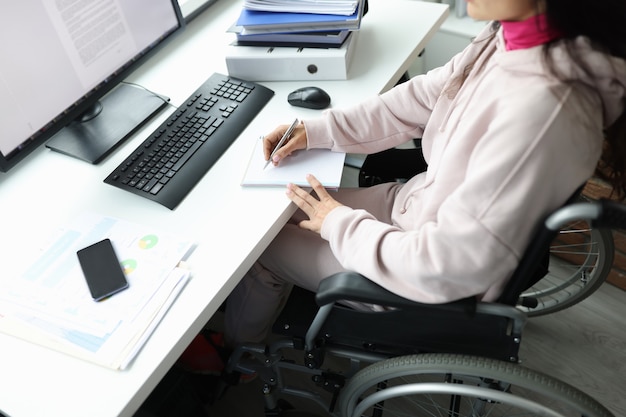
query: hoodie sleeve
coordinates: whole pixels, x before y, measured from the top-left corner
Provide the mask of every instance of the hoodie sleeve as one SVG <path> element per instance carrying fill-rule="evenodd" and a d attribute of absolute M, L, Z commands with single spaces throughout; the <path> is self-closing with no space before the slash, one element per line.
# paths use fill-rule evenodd
<path fill-rule="evenodd" d="M 397 146 L 415 138 L 420 138 L 430 118 L 433 108 L 451 80 L 459 73 L 459 68 L 463 68 L 475 55 L 481 47 L 480 43 L 471 45 L 456 56 L 444 66 L 414 77 L 408 81 L 393 88 L 387 92 L 346 109 L 333 109 L 325 111 L 322 117 L 304 121 L 308 140 L 308 148 L 327 148 L 334 151 L 369 154 L 377 152 Z"/>

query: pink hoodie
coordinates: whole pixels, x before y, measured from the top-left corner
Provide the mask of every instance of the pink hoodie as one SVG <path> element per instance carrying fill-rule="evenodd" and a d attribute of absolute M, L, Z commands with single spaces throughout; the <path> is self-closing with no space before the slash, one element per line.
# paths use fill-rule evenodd
<path fill-rule="evenodd" d="M 602 146 L 602 128 L 611 124 L 623 110 L 626 85 L 626 61 L 594 52 L 585 39 L 579 39 L 577 45 L 592 65 L 595 76 L 589 79 L 560 49 L 554 51 L 559 69 L 581 82 L 564 85 L 546 74 L 542 64 L 541 47 L 506 51 L 501 30 L 487 48 L 492 54 L 478 74 L 472 74 L 454 97 L 447 95 L 448 85 L 479 52 L 485 42 L 476 41 L 445 65 L 352 108 L 327 111 L 322 118 L 305 121 L 310 148 L 323 148 L 354 153 L 375 153 L 421 136 L 424 155 L 429 165 L 428 171 L 413 178 L 389 202 L 393 207 L 393 224 L 380 223 L 368 212 L 343 206 L 333 210 L 324 221 L 321 234 L 344 267 L 361 273 L 393 292 L 420 302 L 439 303 L 474 295 L 487 301 L 496 299 L 528 244 L 533 226 L 545 215 L 559 206 L 593 174 Z M 489 32 L 488 28 L 476 39 L 484 39 Z M 489 53 L 479 59 L 480 66 Z"/>

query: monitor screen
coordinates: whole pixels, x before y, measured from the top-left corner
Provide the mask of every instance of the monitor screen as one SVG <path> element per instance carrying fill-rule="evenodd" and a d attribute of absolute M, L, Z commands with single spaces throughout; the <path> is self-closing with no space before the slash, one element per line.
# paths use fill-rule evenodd
<path fill-rule="evenodd" d="M 123 85 L 132 92 L 114 96 L 114 90 L 128 75 L 184 26 L 177 0 L 22 0 L 0 2 L 0 82 L 0 124 L 2 131 L 0 138 L 0 171 L 7 171 L 34 149 L 50 138 L 58 144 L 50 148 L 96 163 L 140 124 L 139 115 L 133 115 L 130 121 L 117 120 L 129 110 L 121 108 L 146 103 L 147 118 L 165 103 L 163 97 L 138 97 L 148 92 L 129 84 Z M 115 126 L 115 132 L 102 132 L 102 127 Z M 61 133 L 66 130 L 71 131 L 75 124 L 76 129 L 65 138 Z M 99 141 L 94 145 L 81 143 L 85 141 Z M 107 115 L 115 117 L 106 121 Z"/>

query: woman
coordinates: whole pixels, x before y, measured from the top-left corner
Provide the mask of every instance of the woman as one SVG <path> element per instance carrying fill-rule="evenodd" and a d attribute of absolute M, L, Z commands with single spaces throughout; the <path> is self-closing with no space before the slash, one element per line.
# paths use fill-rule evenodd
<path fill-rule="evenodd" d="M 471 296 L 489 301 L 497 298 L 528 244 L 533 223 L 565 202 L 594 172 L 609 181 L 619 196 L 626 190 L 626 118 L 624 114 L 626 83 L 626 7 L 622 0 L 467 0 L 467 13 L 475 19 L 495 21 L 464 50 L 443 67 L 414 78 L 381 95 L 352 108 L 327 111 L 320 119 L 304 121 L 271 161 L 276 165 L 295 150 L 318 148 L 369 154 L 396 146 L 420 136 L 428 169 L 405 184 L 384 184 L 364 189 L 342 189 L 330 196 L 312 175 L 308 179 L 316 195 L 289 184 L 286 195 L 300 208 L 228 298 L 225 319 L 225 345 L 264 341 L 275 315 L 293 284 L 315 291 L 321 279 L 341 270 L 356 270 L 394 293 L 419 302 L 440 303 Z M 181 358 L 181 363 L 196 370 L 220 372 L 222 364 L 210 344 L 224 344 L 220 334 L 209 339 L 198 338 Z M 265 137 L 266 159 L 287 126 L 281 126 Z"/>

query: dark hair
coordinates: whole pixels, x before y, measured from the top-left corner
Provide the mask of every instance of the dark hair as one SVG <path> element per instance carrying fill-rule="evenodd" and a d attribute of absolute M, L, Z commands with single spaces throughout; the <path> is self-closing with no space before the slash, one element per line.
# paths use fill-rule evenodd
<path fill-rule="evenodd" d="M 557 45 L 564 45 L 566 54 L 588 74 L 592 73 L 587 64 L 579 55 L 575 47 L 575 39 L 580 36 L 588 37 L 594 49 L 604 52 L 610 55 L 626 59 L 626 0 L 595 0 L 591 2 L 587 0 L 534 0 L 538 11 L 545 7 L 545 12 L 549 27 L 561 33 L 561 37 L 544 45 L 543 50 L 544 63 L 553 76 L 567 84 L 566 76 L 558 71 L 552 59 L 551 49 Z M 626 197 L 626 110 L 615 122 L 604 130 L 605 141 L 601 158 L 596 169 L 596 176 L 610 184 L 615 195 L 621 198 Z M 478 58 L 465 67 L 462 75 L 453 81 L 447 93 L 454 96 L 477 62 Z M 483 54 L 500 25 L 498 21 L 492 23 L 493 34 L 485 39 L 483 48 L 478 56 Z"/>
<path fill-rule="evenodd" d="M 571 59 L 575 62 L 587 73 L 591 73 L 587 65 L 578 55 L 574 47 L 574 39 L 581 35 L 587 37 L 595 49 L 620 58 L 626 59 L 626 0 L 596 0 L 592 2 L 583 0 L 535 0 L 538 8 L 543 1 L 547 20 L 551 28 L 555 29 L 562 34 L 562 39 L 548 43 L 544 47 L 544 60 L 549 71 L 560 79 L 566 81 L 556 70 L 551 58 L 550 50 L 558 43 L 564 42 L 566 50 Z M 626 194 L 626 111 L 611 125 L 604 130 L 605 140 L 604 149 L 596 170 L 596 176 L 610 184 L 617 196 L 623 198 Z"/>

